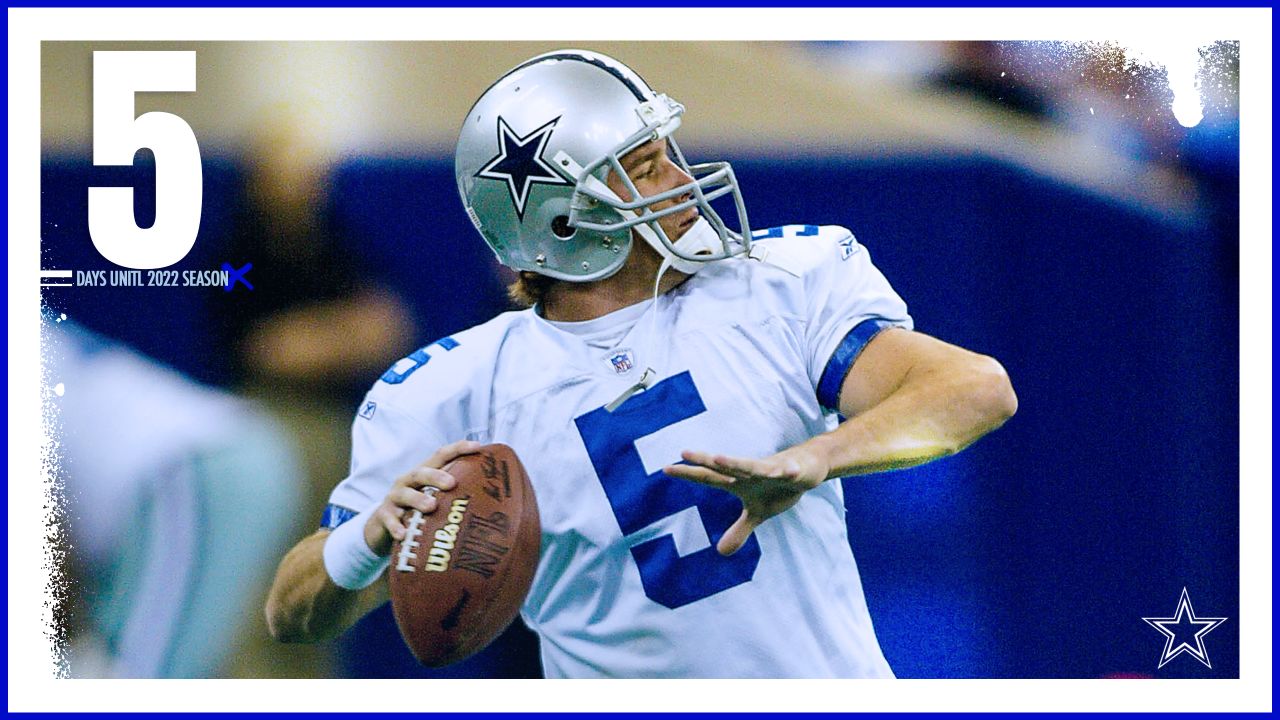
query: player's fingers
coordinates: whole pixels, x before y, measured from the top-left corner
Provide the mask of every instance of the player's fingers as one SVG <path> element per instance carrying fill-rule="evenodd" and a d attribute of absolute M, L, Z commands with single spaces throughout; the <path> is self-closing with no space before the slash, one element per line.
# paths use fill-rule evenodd
<path fill-rule="evenodd" d="M 728 556 L 737 552 L 748 540 L 757 523 L 750 518 L 745 508 L 736 522 L 726 531 L 717 544 L 717 551 L 724 556 Z"/>
<path fill-rule="evenodd" d="M 702 466 L 710 466 L 715 464 L 714 461 L 715 456 L 709 453 L 689 450 L 686 450 L 681 453 L 681 458 L 687 462 Z"/>
<path fill-rule="evenodd" d="M 405 534 L 405 527 L 402 520 L 400 508 L 384 502 L 375 512 L 375 518 L 386 530 L 389 535 L 395 540 L 402 540 Z"/>
<path fill-rule="evenodd" d="M 402 486 L 418 489 L 426 487 L 431 487 L 442 490 L 450 490 L 456 486 L 456 479 L 448 473 L 439 469 L 425 466 L 421 466 L 402 477 Z"/>
<path fill-rule="evenodd" d="M 767 472 L 760 460 L 745 459 L 692 451 L 684 451 L 681 456 L 686 461 L 712 469 L 724 475 L 730 475 L 739 477 L 752 476 L 767 476 Z"/>
<path fill-rule="evenodd" d="M 415 509 L 425 513 L 431 513 L 436 507 L 437 503 L 434 487 L 428 486 L 429 490 L 424 491 L 406 487 L 393 488 L 388 494 L 387 499 L 399 508 L 408 509 Z"/>
<path fill-rule="evenodd" d="M 735 483 L 734 478 L 723 475 L 707 468 L 693 465 L 670 465 L 663 469 L 664 473 L 671 476 L 716 487 L 727 488 Z"/>
<path fill-rule="evenodd" d="M 423 465 L 434 468 L 440 468 L 459 456 L 476 452 L 482 445 L 476 441 L 461 440 L 439 448 Z"/>

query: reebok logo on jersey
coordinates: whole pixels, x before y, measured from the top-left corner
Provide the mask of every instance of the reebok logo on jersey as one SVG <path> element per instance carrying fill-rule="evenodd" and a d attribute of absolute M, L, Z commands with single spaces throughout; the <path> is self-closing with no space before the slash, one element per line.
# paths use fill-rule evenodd
<path fill-rule="evenodd" d="M 840 241 L 839 242 L 841 257 L 842 261 L 846 260 L 853 255 L 855 251 L 856 239 L 852 235 L 847 238 Z"/>

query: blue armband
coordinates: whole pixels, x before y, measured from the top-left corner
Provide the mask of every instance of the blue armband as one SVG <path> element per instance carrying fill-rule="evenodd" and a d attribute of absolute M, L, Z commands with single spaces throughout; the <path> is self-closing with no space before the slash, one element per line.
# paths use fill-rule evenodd
<path fill-rule="evenodd" d="M 356 511 L 345 507 L 333 504 L 328 504 L 324 511 L 320 523 L 320 528 L 333 530 L 349 520 L 358 514 Z"/>
<path fill-rule="evenodd" d="M 839 397 L 844 381 L 856 360 L 869 341 L 881 331 L 895 325 L 883 319 L 874 318 L 863 321 L 853 327 L 836 347 L 822 374 L 817 390 L 817 397 L 823 407 L 833 410 L 838 410 Z"/>

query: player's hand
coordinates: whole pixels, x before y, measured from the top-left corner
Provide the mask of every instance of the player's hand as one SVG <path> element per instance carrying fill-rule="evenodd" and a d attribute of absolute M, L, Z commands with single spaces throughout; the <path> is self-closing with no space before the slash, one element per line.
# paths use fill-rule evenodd
<path fill-rule="evenodd" d="M 459 456 L 474 453 L 481 447 L 480 443 L 472 441 L 459 441 L 438 449 L 430 458 L 397 479 L 384 499 L 365 524 L 364 535 L 366 543 L 376 555 L 383 556 L 389 555 L 393 541 L 403 539 L 406 531 L 404 519 L 408 511 L 418 510 L 425 514 L 433 512 L 437 505 L 435 490 L 449 490 L 455 487 L 456 482 L 452 475 L 440 469 Z"/>
<path fill-rule="evenodd" d="M 672 465 L 664 468 L 665 474 L 725 490 L 737 496 L 743 503 L 743 513 L 718 541 L 717 550 L 723 555 L 731 555 L 741 547 L 760 523 L 794 506 L 804 492 L 816 487 L 828 479 L 829 467 L 819 454 L 802 444 L 771 456 L 759 459 L 745 459 L 685 450 L 681 456 L 689 465 Z"/>

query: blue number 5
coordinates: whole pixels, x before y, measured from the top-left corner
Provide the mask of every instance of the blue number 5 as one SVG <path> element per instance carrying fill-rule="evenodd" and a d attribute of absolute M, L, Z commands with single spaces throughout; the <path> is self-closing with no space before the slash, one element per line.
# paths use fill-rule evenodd
<path fill-rule="evenodd" d="M 794 236 L 800 237 L 809 236 L 816 236 L 819 232 L 819 227 L 814 225 L 786 225 L 760 230 L 752 231 L 752 240 L 759 240 L 780 238 L 789 233 Z"/>
<path fill-rule="evenodd" d="M 399 384 L 403 382 L 414 372 L 429 362 L 432 356 L 428 351 L 433 347 L 438 347 L 445 351 L 451 351 L 460 344 L 451 337 L 445 337 L 419 349 L 399 361 L 381 376 L 380 380 L 389 384 Z"/>
<path fill-rule="evenodd" d="M 688 371 L 663 381 L 633 397 L 612 413 L 601 408 L 574 419 L 624 537 L 691 507 L 696 508 L 712 546 L 680 557 L 670 534 L 635 544 L 630 550 L 637 563 L 646 596 L 669 608 L 678 608 L 752 580 L 762 554 L 755 535 L 733 556 L 722 557 L 714 545 L 740 514 L 741 504 L 727 492 L 669 476 L 659 471 L 646 474 L 635 441 L 707 410 Z"/>

